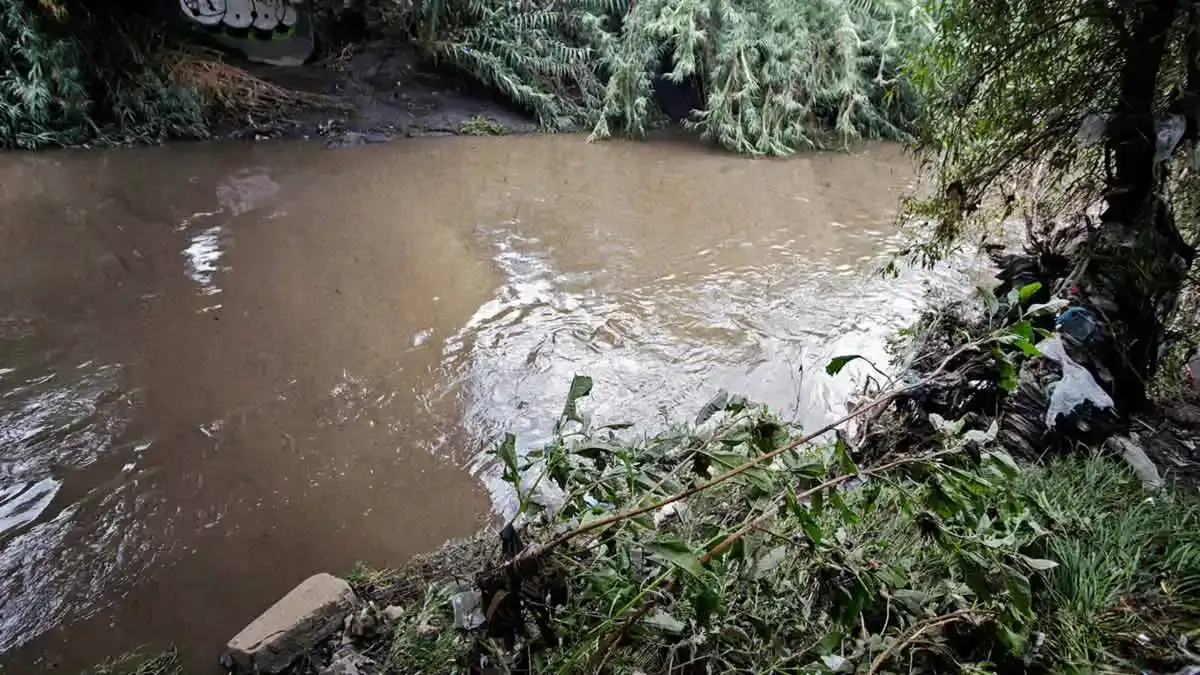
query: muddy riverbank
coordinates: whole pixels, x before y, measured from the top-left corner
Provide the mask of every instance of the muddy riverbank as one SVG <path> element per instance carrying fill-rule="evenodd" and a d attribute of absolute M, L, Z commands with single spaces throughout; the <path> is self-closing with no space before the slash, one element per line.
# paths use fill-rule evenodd
<path fill-rule="evenodd" d="M 216 136 L 234 139 L 322 139 L 332 148 L 387 142 L 401 137 L 465 135 L 513 135 L 537 132 L 537 121 L 492 92 L 460 75 L 439 71 L 425 63 L 411 44 L 393 41 L 374 41 L 350 46 L 309 65 L 284 67 L 248 63 L 229 56 L 225 59 L 261 80 L 315 98 L 318 103 L 271 120 L 247 119 L 227 122 L 215 129 Z"/>

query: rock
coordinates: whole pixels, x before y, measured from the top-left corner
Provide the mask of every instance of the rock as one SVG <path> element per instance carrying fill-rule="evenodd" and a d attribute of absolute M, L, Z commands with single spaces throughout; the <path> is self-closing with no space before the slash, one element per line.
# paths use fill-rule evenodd
<path fill-rule="evenodd" d="M 480 590 L 466 590 L 458 593 L 451 598 L 451 602 L 453 610 L 455 627 L 461 630 L 472 630 L 481 626 L 486 621 L 482 609 L 482 596 Z"/>
<path fill-rule="evenodd" d="M 326 573 L 310 576 L 263 613 L 228 642 L 222 662 L 248 673 L 277 673 L 318 643 L 336 633 L 345 613 L 354 609 L 358 599 L 346 581 Z"/>
<path fill-rule="evenodd" d="M 381 613 L 384 619 L 389 623 L 394 623 L 400 620 L 404 615 L 404 610 L 402 607 L 395 605 L 389 605 L 383 609 Z"/>
<path fill-rule="evenodd" d="M 375 671 L 375 661 L 353 649 L 343 647 L 334 656 L 328 666 L 321 670 L 320 675 L 365 675 Z"/>

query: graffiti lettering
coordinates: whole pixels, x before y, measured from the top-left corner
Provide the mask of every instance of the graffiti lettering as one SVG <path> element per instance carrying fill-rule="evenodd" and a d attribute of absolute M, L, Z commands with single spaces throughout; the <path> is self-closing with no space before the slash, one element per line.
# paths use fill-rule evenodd
<path fill-rule="evenodd" d="M 298 17 L 296 9 L 289 0 L 179 0 L 185 15 L 197 23 L 207 28 L 243 34 L 257 32 L 290 35 L 294 32 Z"/>

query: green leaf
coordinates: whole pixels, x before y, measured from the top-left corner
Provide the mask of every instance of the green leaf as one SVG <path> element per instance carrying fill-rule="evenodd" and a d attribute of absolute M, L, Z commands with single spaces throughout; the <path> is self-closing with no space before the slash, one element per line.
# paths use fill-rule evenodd
<path fill-rule="evenodd" d="M 944 437 L 949 438 L 955 438 L 960 435 L 965 424 L 965 420 L 961 419 L 951 421 L 946 419 L 938 413 L 931 413 L 927 416 L 931 424 L 938 433 Z"/>
<path fill-rule="evenodd" d="M 840 491 L 835 488 L 830 491 L 829 497 L 831 505 L 840 512 L 844 521 L 849 524 L 854 525 L 860 523 L 860 518 L 845 502 Z"/>
<path fill-rule="evenodd" d="M 669 633 L 680 634 L 686 629 L 686 624 L 680 620 L 661 609 L 656 609 L 643 619 L 644 623 L 652 627 Z"/>
<path fill-rule="evenodd" d="M 1047 571 L 1058 567 L 1058 563 L 1050 560 L 1033 558 L 1027 556 L 1021 555 L 1021 559 L 1034 570 L 1041 571 Z"/>
<path fill-rule="evenodd" d="M 815 521 L 808 517 L 803 523 L 802 527 L 806 535 L 812 543 L 814 547 L 819 547 L 821 544 L 823 536 L 823 530 Z"/>
<path fill-rule="evenodd" d="M 605 454 L 619 454 L 622 450 L 621 446 L 599 442 L 590 442 L 581 444 L 576 447 L 572 448 L 572 452 L 577 455 L 591 459 L 597 458 Z"/>
<path fill-rule="evenodd" d="M 840 435 L 836 441 L 835 450 L 835 457 L 837 458 L 839 471 L 844 475 L 858 475 L 858 469 L 855 463 L 850 456 L 848 446 Z"/>
<path fill-rule="evenodd" d="M 998 348 L 994 348 L 993 353 L 998 370 L 998 375 L 997 384 L 1001 389 L 1010 394 L 1016 391 L 1019 386 L 1016 367 L 1010 359 L 1002 352 Z"/>
<path fill-rule="evenodd" d="M 1038 348 L 1029 340 L 1019 340 L 1013 344 L 1024 353 L 1024 355 L 1031 358 L 1037 358 L 1042 356 L 1042 354 Z"/>
<path fill-rule="evenodd" d="M 775 472 L 762 466 L 754 466 L 744 471 L 732 480 L 740 485 L 749 485 L 765 492 L 772 492 L 775 484 Z M 725 470 L 731 470 L 744 464 L 750 459 L 748 456 L 736 453 L 708 452 L 703 453 Z"/>
<path fill-rule="evenodd" d="M 675 565 L 698 578 L 702 578 L 706 572 L 700 562 L 700 557 L 681 539 L 669 537 L 661 537 L 654 541 L 648 542 L 645 546 L 646 550 L 653 555 Z"/>
<path fill-rule="evenodd" d="M 515 443 L 515 436 L 511 433 L 506 433 L 502 441 L 498 447 L 498 454 L 504 465 L 505 469 L 505 478 L 509 480 L 519 480 L 518 462 Z"/>
<path fill-rule="evenodd" d="M 786 545 L 780 545 L 769 550 L 767 553 L 760 557 L 756 563 L 753 574 L 753 578 L 760 579 L 766 576 L 775 570 L 786 558 L 789 550 Z"/>
<path fill-rule="evenodd" d="M 1005 588 L 1008 592 L 1014 610 L 1020 617 L 1029 617 L 1032 613 L 1032 592 L 1027 578 L 1022 574 L 1007 566 L 1002 566 L 1002 572 Z"/>
<path fill-rule="evenodd" d="M 825 370 L 828 375 L 835 376 L 840 373 L 845 366 L 851 362 L 861 359 L 865 360 L 865 357 L 858 355 L 846 355 L 835 357 L 828 363 Z"/>
<path fill-rule="evenodd" d="M 1026 302 L 1036 294 L 1043 286 L 1041 282 L 1036 282 L 1036 281 L 1022 287 L 1019 291 L 1019 300 L 1022 304 Z"/>
<path fill-rule="evenodd" d="M 999 302 L 994 293 L 991 289 L 983 287 L 977 287 L 976 292 L 983 301 L 988 311 L 989 315 L 995 314 L 999 309 Z"/>
<path fill-rule="evenodd" d="M 1019 633 L 1011 629 L 1003 622 L 997 621 L 995 624 L 998 639 L 1015 653 L 1021 653 L 1024 649 L 1027 640 Z"/>
<path fill-rule="evenodd" d="M 1054 315 L 1064 309 L 1069 305 L 1069 301 L 1061 298 L 1054 298 L 1047 302 L 1032 305 L 1024 312 L 1023 316 L 1028 317 L 1035 317 L 1045 315 Z"/>
<path fill-rule="evenodd" d="M 720 597 L 706 584 L 692 584 L 694 592 L 690 596 L 690 602 L 698 624 L 707 625 L 712 617 L 719 611 L 721 603 Z"/>
<path fill-rule="evenodd" d="M 578 412 L 577 405 L 578 399 L 588 396 L 591 392 L 593 386 L 593 382 L 592 378 L 582 375 L 576 375 L 572 380 L 562 415 L 563 419 L 582 423 L 583 421 Z"/>
<path fill-rule="evenodd" d="M 981 601 L 989 601 L 993 596 L 991 581 L 992 577 L 990 568 L 981 557 L 968 551 L 960 551 L 956 557 L 957 561 L 965 582 Z"/>
<path fill-rule="evenodd" d="M 803 513 L 805 510 L 803 506 L 799 504 L 798 499 L 793 489 L 789 485 L 785 491 L 785 497 L 786 505 L 791 512 L 798 518 L 801 518 Z"/>
<path fill-rule="evenodd" d="M 823 512 L 825 504 L 824 490 L 818 490 L 812 497 L 810 501 L 810 507 L 812 514 L 818 516 Z"/>
<path fill-rule="evenodd" d="M 998 421 L 994 419 L 993 420 L 986 431 L 974 430 L 969 430 L 963 434 L 962 439 L 964 443 L 974 443 L 980 446 L 985 445 L 994 441 L 998 433 Z"/>
<path fill-rule="evenodd" d="M 1014 334 L 1028 341 L 1032 341 L 1033 337 L 1033 327 L 1029 321 L 1021 321 L 1010 327 L 1010 331 Z"/>
<path fill-rule="evenodd" d="M 1006 452 L 1002 450 L 989 451 L 986 456 L 994 460 L 1002 473 L 1009 478 L 1014 478 L 1021 472 L 1020 468 L 1012 457 Z"/>

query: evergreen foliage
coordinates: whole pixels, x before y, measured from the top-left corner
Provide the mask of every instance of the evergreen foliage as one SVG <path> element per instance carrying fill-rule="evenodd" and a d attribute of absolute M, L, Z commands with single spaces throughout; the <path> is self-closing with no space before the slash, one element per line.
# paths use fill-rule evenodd
<path fill-rule="evenodd" d="M 588 125 L 603 93 L 601 70 L 602 55 L 614 36 L 610 29 L 610 16 L 624 12 L 627 0 L 421 0 L 400 6 L 383 19 L 409 33 L 423 50 L 436 61 L 451 66 L 504 95 L 535 114 L 543 128 L 554 131 L 578 128 Z"/>
<path fill-rule="evenodd" d="M 643 134 L 652 109 L 653 77 L 665 63 L 674 64 L 664 77 L 678 84 L 693 77 L 701 83 L 705 99 L 704 109 L 695 112 L 688 125 L 725 148 L 752 155 L 788 155 L 798 150 L 825 146 L 834 138 L 844 142 L 860 138 L 903 138 L 915 112 L 911 95 L 898 76 L 904 53 L 928 37 L 929 22 L 917 3 L 906 0 L 817 0 L 809 3 L 778 0 L 640 0 L 628 14 L 621 38 L 608 56 L 611 74 L 594 136 L 607 137 L 614 126 L 634 136 Z"/>
<path fill-rule="evenodd" d="M 21 0 L 0 0 L 0 68 L 5 73 L 0 83 L 0 147 L 22 149 L 89 144 L 121 144 L 155 142 L 174 137 L 193 138 L 206 136 L 204 99 L 194 91 L 168 80 L 162 35 L 133 21 L 105 13 L 91 12 L 81 6 L 37 5 Z"/>
<path fill-rule="evenodd" d="M 760 408 L 735 400 L 707 421 L 631 443 L 589 425 L 571 400 L 562 421 L 553 444 L 519 459 L 510 437 L 498 448 L 505 475 L 519 497 L 525 552 L 507 563 L 518 577 L 524 612 L 510 610 L 512 595 L 490 585 L 505 557 L 477 562 L 487 627 L 465 633 L 454 628 L 452 599 L 461 581 L 444 577 L 420 588 L 402 577 L 391 582 L 402 598 L 377 585 L 374 596 L 404 608 L 390 639 L 366 649 L 390 672 L 483 671 L 565 673 L 639 672 L 657 674 L 705 672 L 905 673 L 1106 672 L 1168 671 L 1189 660 L 1178 639 L 1200 627 L 1200 502 L 1193 493 L 1167 488 L 1147 500 L 1141 482 L 1119 463 L 1099 456 L 1064 459 L 1022 470 L 1000 446 L 994 430 L 970 429 L 970 421 L 930 418 L 939 435 L 920 455 L 885 458 L 872 466 L 857 465 L 845 444 L 798 445 L 799 430 Z M 537 611 L 548 612 L 534 627 Z"/>
<path fill-rule="evenodd" d="M 411 33 L 428 54 L 499 91 L 536 114 L 542 126 L 550 131 L 592 126 L 594 139 L 620 134 L 638 137 L 664 119 L 653 94 L 656 80 L 697 83 L 706 103 L 687 120 L 687 125 L 725 148 L 750 155 L 780 155 L 860 138 L 904 138 L 915 116 L 913 97 L 899 76 L 902 57 L 928 36 L 930 22 L 915 0 L 822 0 L 800 3 L 783 0 L 600 0 L 425 0 L 401 6 L 387 19 Z"/>

